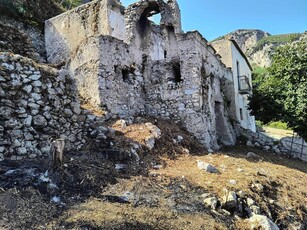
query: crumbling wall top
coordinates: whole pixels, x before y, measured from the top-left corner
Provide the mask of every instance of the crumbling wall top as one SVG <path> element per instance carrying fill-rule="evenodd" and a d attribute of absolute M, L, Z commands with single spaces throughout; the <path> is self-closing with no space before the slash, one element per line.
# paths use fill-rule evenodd
<path fill-rule="evenodd" d="M 142 0 L 132 4 L 127 7 L 125 11 L 126 29 L 126 42 L 130 44 L 134 37 L 136 27 L 140 23 L 146 24 L 147 18 L 160 13 L 161 17 L 160 26 L 170 26 L 174 27 L 175 33 L 182 33 L 181 24 L 181 17 L 180 10 L 178 4 L 176 0 L 169 0 L 167 3 L 162 0 Z"/>

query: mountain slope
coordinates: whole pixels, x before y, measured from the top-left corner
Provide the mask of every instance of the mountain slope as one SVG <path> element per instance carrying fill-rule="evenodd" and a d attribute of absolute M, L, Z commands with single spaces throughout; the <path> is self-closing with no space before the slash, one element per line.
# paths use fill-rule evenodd
<path fill-rule="evenodd" d="M 229 39 L 234 39 L 242 50 L 246 55 L 252 65 L 254 65 L 262 67 L 266 67 L 270 66 L 271 62 L 272 55 L 275 49 L 280 46 L 290 42 L 294 42 L 301 39 L 307 39 L 307 32 L 303 33 L 298 33 L 278 35 L 272 35 L 268 33 L 261 30 L 240 29 L 220 37 L 214 40 Z"/>

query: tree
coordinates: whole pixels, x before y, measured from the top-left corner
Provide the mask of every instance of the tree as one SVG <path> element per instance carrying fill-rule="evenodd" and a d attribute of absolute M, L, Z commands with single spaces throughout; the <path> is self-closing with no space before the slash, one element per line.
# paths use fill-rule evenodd
<path fill-rule="evenodd" d="M 290 128 L 291 128 L 306 140 L 307 138 L 307 44 L 306 40 L 301 40 L 301 41 L 286 45 L 276 49 L 273 59 L 272 64 L 268 69 L 268 74 L 264 75 L 258 74 L 254 75 L 256 82 L 254 93 L 250 99 L 251 100 L 249 107 L 254 115 L 260 120 L 266 123 L 279 120 L 286 122 Z"/>

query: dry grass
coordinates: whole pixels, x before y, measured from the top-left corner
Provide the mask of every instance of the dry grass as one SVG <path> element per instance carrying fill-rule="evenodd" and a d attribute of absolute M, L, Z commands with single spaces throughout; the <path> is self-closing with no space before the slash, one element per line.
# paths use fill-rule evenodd
<path fill-rule="evenodd" d="M 105 111 L 103 109 L 92 106 L 90 103 L 85 103 L 85 102 L 81 104 L 81 108 L 87 110 L 92 114 L 96 116 L 101 117 L 105 115 Z"/>
<path fill-rule="evenodd" d="M 265 155 L 261 161 L 248 161 L 244 155 L 238 155 L 235 157 L 220 153 L 221 154 L 215 154 L 197 157 L 189 155 L 185 155 L 176 160 L 163 159 L 167 162 L 167 167 L 159 171 L 161 174 L 174 177 L 183 176 L 197 185 L 204 187 L 209 187 L 215 194 L 222 195 L 222 189 L 225 188 L 237 190 L 248 191 L 250 190 L 250 185 L 252 182 L 259 181 L 265 183 L 269 181 L 283 181 L 282 187 L 290 186 L 294 188 L 291 192 L 297 191 L 302 194 L 305 192 L 304 187 L 307 182 L 306 169 L 302 162 L 296 162 L 302 166 L 301 171 L 287 167 L 287 161 L 290 160 L 279 156 L 280 164 L 285 163 L 285 165 L 277 165 L 267 160 Z M 217 167 L 220 173 L 216 174 L 207 173 L 198 169 L 196 164 L 196 160 L 201 160 Z M 230 180 L 237 180 L 235 185 L 229 183 Z"/>
<path fill-rule="evenodd" d="M 221 199 L 224 187 L 230 190 L 245 192 L 246 196 L 255 200 L 264 215 L 269 215 L 282 228 L 286 228 L 292 218 L 301 223 L 306 217 L 307 196 L 306 192 L 307 173 L 306 163 L 284 157 L 271 155 L 265 152 L 240 146 L 214 154 L 201 156 L 185 155 L 172 159 L 165 157 L 161 159 L 167 165 L 161 170 L 151 170 L 150 175 L 155 175 L 150 177 L 135 177 L 119 180 L 117 184 L 105 188 L 101 195 L 110 195 L 119 197 L 128 191 L 133 193 L 138 200 L 129 204 L 111 203 L 104 200 L 91 198 L 87 202 L 75 206 L 66 213 L 65 223 L 69 226 L 79 226 L 86 223 L 93 227 L 100 229 L 250 229 L 248 220 L 240 220 L 225 216 L 220 213 L 219 219 L 208 209 L 203 209 L 186 212 L 175 209 L 171 207 L 184 207 L 185 204 L 192 209 L 201 204 L 202 199 L 200 195 L 206 191 Z M 199 170 L 196 164 L 196 160 L 200 160 L 210 163 L 219 169 L 220 174 L 212 174 Z M 260 156 L 261 160 L 253 161 L 246 159 L 245 154 L 252 149 Z M 261 183 L 264 187 L 264 191 L 257 191 L 251 188 L 251 183 Z M 175 205 L 170 205 L 170 197 L 174 197 Z M 229 183 L 230 180 L 235 180 L 236 184 Z M 269 204 L 272 199 L 274 203 Z"/>
<path fill-rule="evenodd" d="M 179 229 L 249 229 L 249 224 L 247 220 L 238 220 L 233 214 L 227 215 L 220 209 L 214 211 L 204 206 L 202 194 L 207 193 L 220 199 L 224 194 L 223 189 L 245 192 L 246 196 L 252 198 L 261 209 L 261 213 L 267 216 L 279 225 L 280 229 L 289 229 L 288 225 L 300 223 L 307 218 L 307 175 L 306 162 L 299 161 L 245 146 L 230 147 L 213 154 L 208 155 L 191 135 L 178 125 L 171 124 L 165 120 L 145 119 L 122 129 L 120 123 L 108 122 L 117 131 L 110 133 L 109 140 L 84 152 L 71 153 L 66 159 L 73 157 L 73 161 L 66 160 L 67 165 L 62 174 L 63 183 L 58 183 L 61 193 L 61 197 L 66 204 L 65 209 L 58 208 L 54 205 L 50 206 L 50 196 L 42 193 L 41 199 L 37 199 L 40 210 L 47 210 L 51 207 L 57 215 L 44 217 L 43 211 L 36 212 L 27 205 L 20 209 L 13 208 L 24 216 L 24 220 L 14 219 L 9 220 L 8 225 L 21 229 L 26 226 L 30 229 Z M 150 133 L 150 129 L 146 126 L 146 122 L 150 122 L 158 126 L 162 133 L 161 138 L 156 141 L 155 148 L 150 150 L 144 146 L 144 140 Z M 196 163 L 198 159 L 216 166 L 219 170 L 219 174 L 212 174 L 199 170 Z M 134 142 L 139 144 L 138 153 L 141 159 L 138 163 L 129 152 Z M 128 203 L 123 203 L 117 200 L 110 200 L 110 197 L 120 199 L 127 191 L 134 195 Z M 251 151 L 256 153 L 260 160 L 252 161 L 246 158 L 246 154 Z M 117 171 L 113 168 L 115 163 L 126 163 L 126 169 L 122 171 Z M 257 191 L 250 186 L 254 183 L 260 183 L 265 188 L 261 191 Z M 4 207 L 0 214 L 7 213 L 7 217 L 11 211 Z M 29 218 L 27 214 L 31 210 L 31 223 L 25 223 Z M 175 141 L 179 134 L 183 139 L 180 143 Z M 18 197 L 25 193 L 19 187 Z M 153 169 L 157 164 L 164 166 L 160 169 Z M 108 145 L 109 141 L 114 142 L 113 148 Z M 27 198 L 27 204 L 31 204 L 32 200 Z M 45 219 L 46 225 L 40 224 Z M 234 179 L 235 185 L 229 182 Z M 8 170 L 0 170 L 2 174 Z M 2 201 L 6 201 L 5 196 Z"/>
<path fill-rule="evenodd" d="M 123 129 L 119 122 L 111 122 L 109 125 L 118 132 L 113 137 L 117 142 L 121 148 L 130 147 L 132 142 L 136 143 L 144 147 L 143 149 L 146 153 L 145 139 L 151 135 L 151 129 L 145 123 L 150 122 L 156 126 L 160 129 L 162 134 L 160 138 L 155 140 L 155 147 L 150 152 L 150 154 L 156 156 L 157 159 L 159 155 L 160 156 L 165 156 L 169 158 L 175 158 L 183 154 L 188 150 L 192 154 L 204 154 L 205 151 L 203 146 L 198 142 L 194 136 L 193 136 L 179 125 L 173 124 L 166 120 L 150 118 L 146 118 L 141 120 L 137 123 L 130 125 Z M 184 139 L 178 144 L 176 141 L 179 135 Z"/>
<path fill-rule="evenodd" d="M 129 125 L 129 126 L 123 129 L 119 123 L 117 122 L 115 122 L 111 127 L 115 130 L 122 133 L 126 139 L 131 140 L 141 145 L 145 145 L 145 139 L 151 135 L 151 131 L 150 130 L 144 123 L 136 124 Z"/>
<path fill-rule="evenodd" d="M 307 218 L 307 189 L 306 191 L 307 178 L 306 174 L 307 170 L 306 162 L 299 161 L 253 149 L 262 159 L 258 161 L 250 161 L 245 157 L 248 150 L 244 146 L 245 152 L 240 146 L 235 153 L 226 152 L 229 154 L 221 153 L 198 157 L 186 155 L 176 160 L 165 159 L 167 167 L 159 171 L 159 174 L 174 177 L 184 177 L 193 184 L 208 189 L 211 193 L 216 194 L 220 199 L 223 195 L 223 188 L 235 191 L 242 191 L 249 197 L 254 199 L 264 214 L 269 215 L 281 226 L 287 226 L 287 222 L 296 215 L 296 220 L 300 222 Z M 198 169 L 196 164 L 196 160 L 202 160 L 211 164 L 217 167 L 220 173 L 216 174 L 207 173 Z M 261 183 L 264 187 L 263 191 L 257 191 L 250 186 L 254 183 Z M 237 184 L 231 184 L 229 180 L 235 180 Z"/>
<path fill-rule="evenodd" d="M 95 199 L 92 199 L 81 205 L 76 207 L 69 211 L 69 218 L 65 220 L 73 225 L 77 223 L 91 223 L 91 226 L 101 229 L 175 229 L 227 229 L 227 226 L 215 222 L 210 215 L 197 213 L 193 214 L 184 213 L 179 216 L 178 213 L 170 211 L 169 209 L 159 208 L 137 207 L 127 204 L 110 203 Z"/>

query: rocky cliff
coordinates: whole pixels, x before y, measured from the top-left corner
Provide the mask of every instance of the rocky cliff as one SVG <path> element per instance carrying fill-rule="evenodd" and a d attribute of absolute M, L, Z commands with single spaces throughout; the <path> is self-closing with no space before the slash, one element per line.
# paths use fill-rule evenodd
<path fill-rule="evenodd" d="M 307 38 L 307 32 L 301 34 L 299 33 L 288 34 L 276 35 L 272 35 L 268 33 L 261 30 L 240 29 L 220 37 L 214 40 L 226 39 L 230 39 L 230 38 L 234 39 L 242 50 L 247 56 L 252 65 L 263 67 L 268 67 L 271 63 L 271 59 L 275 49 L 280 46 L 290 42 L 294 42 L 298 40 Z"/>

